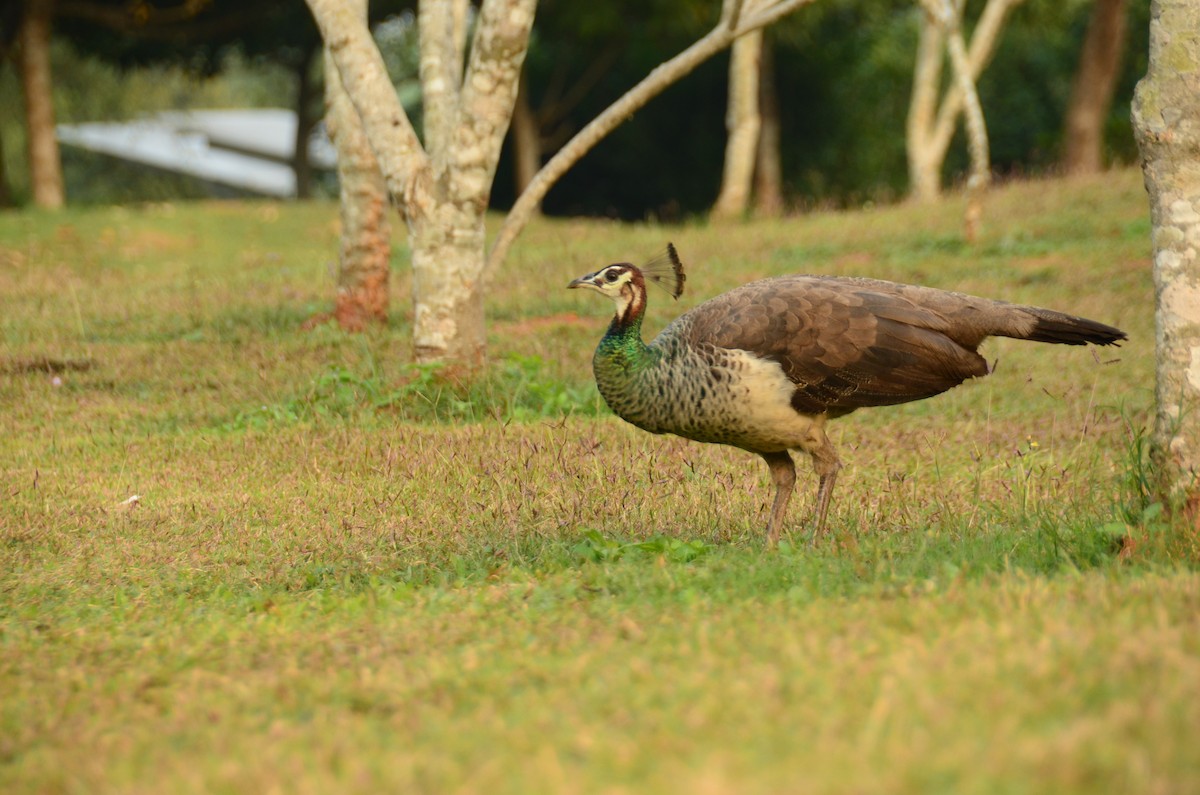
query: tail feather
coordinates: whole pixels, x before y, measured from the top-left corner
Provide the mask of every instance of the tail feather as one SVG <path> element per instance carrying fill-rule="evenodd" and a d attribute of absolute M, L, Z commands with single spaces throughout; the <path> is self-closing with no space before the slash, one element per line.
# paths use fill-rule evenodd
<path fill-rule="evenodd" d="M 1071 345 L 1095 344 L 1100 345 L 1119 345 L 1120 341 L 1128 339 L 1128 335 L 1120 329 L 1088 319 L 1036 307 L 1022 307 L 1035 317 L 1035 322 L 1031 330 L 1027 333 L 1020 335 L 1023 339 L 1042 342 Z"/>

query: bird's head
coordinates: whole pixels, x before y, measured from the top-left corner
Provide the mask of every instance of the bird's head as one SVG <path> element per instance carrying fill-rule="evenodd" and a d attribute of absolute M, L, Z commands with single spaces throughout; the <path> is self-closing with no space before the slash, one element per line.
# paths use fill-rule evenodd
<path fill-rule="evenodd" d="M 628 263 L 616 263 L 575 279 L 568 284 L 568 289 L 583 288 L 593 290 L 609 297 L 617 303 L 628 302 L 636 289 L 644 289 L 644 278 L 638 268 Z"/>
<path fill-rule="evenodd" d="M 616 305 L 617 318 L 624 320 L 640 315 L 645 305 L 645 285 L 648 281 L 665 289 L 676 299 L 682 293 L 685 277 L 682 264 L 673 245 L 668 243 L 666 250 L 640 268 L 628 263 L 615 263 L 576 279 L 568 284 L 568 289 L 586 288 L 608 296 Z"/>

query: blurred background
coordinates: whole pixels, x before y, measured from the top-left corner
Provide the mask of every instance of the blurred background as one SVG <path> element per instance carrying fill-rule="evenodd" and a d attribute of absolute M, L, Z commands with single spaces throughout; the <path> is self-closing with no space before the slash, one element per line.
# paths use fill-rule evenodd
<path fill-rule="evenodd" d="M 253 195 L 288 197 L 334 196 L 333 155 L 324 136 L 322 59 L 318 33 L 303 0 L 163 0 L 0 0 L 0 207 L 32 204 L 27 99 L 31 76 L 23 68 L 30 16 L 41 17 L 49 52 L 49 85 L 67 202 L 81 204 Z M 776 130 L 779 196 L 785 210 L 850 206 L 901 199 L 909 190 L 905 138 L 921 15 L 913 0 L 818 0 L 767 29 L 760 67 L 760 99 L 764 128 Z M 1001 177 L 1060 171 L 1073 143 L 1065 120 L 1083 69 L 1085 41 L 1102 15 L 1121 27 L 1099 54 L 1113 76 L 1112 99 L 1104 99 L 1099 159 L 1102 167 L 1137 160 L 1128 109 L 1134 85 L 1146 67 L 1149 0 L 1028 0 L 1014 6 L 978 86 L 990 138 L 993 173 Z M 520 148 L 541 161 L 652 69 L 712 29 L 721 5 L 713 0 L 613 0 L 601 3 L 541 0 L 516 113 L 491 197 L 494 207 L 507 207 L 531 173 L 515 153 Z M 547 214 L 678 220 L 709 210 L 721 189 L 730 54 L 724 52 L 672 87 L 592 151 L 550 191 L 542 207 Z M 414 2 L 371 2 L 373 29 L 402 100 L 420 130 Z M 967 153 L 958 131 L 941 170 L 950 185 L 967 169 Z M 966 3 L 967 34 L 985 3 Z"/>

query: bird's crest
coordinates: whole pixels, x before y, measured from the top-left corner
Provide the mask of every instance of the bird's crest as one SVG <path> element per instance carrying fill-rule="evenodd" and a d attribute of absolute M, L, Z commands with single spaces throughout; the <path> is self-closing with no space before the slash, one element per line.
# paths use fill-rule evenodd
<path fill-rule="evenodd" d="M 650 282 L 667 291 L 676 300 L 682 294 L 686 278 L 683 266 L 675 248 L 672 243 L 668 243 L 664 251 L 655 256 L 640 268 L 645 280 Z"/>

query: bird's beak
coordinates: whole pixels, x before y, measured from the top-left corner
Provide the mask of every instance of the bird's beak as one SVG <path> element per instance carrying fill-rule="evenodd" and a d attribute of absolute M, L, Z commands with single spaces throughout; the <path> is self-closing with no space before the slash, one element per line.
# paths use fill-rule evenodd
<path fill-rule="evenodd" d="M 575 279 L 567 285 L 567 289 L 572 289 L 584 287 L 590 287 L 594 288 L 595 284 L 592 280 L 596 274 L 592 273 Z"/>

